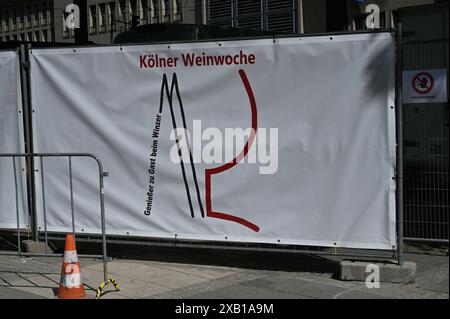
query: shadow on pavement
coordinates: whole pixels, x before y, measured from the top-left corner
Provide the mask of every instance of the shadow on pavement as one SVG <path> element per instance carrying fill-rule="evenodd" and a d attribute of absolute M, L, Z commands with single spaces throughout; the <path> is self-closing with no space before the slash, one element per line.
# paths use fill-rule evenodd
<path fill-rule="evenodd" d="M 328 258 L 310 254 L 269 251 L 232 250 L 228 249 L 204 248 L 167 247 L 144 245 L 126 244 L 108 243 L 108 256 L 117 259 L 125 259 L 187 264 L 193 264 L 211 266 L 220 266 L 259 270 L 266 270 L 294 272 L 307 272 L 336 274 L 339 268 L 339 262 Z M 103 251 L 99 243 L 90 243 L 79 241 L 77 244 L 77 250 L 78 254 L 90 254 L 99 255 Z M 53 240 L 48 243 L 55 249 L 55 253 L 64 253 L 64 240 Z M 15 250 L 10 246 L 8 250 Z"/>
<path fill-rule="evenodd" d="M 49 276 L 52 275 L 56 275 L 53 273 L 31 272 L 17 271 L 10 271 L 0 270 L 0 287 L 21 288 L 26 288 L 30 287 L 39 288 L 45 288 L 52 289 L 53 286 L 44 285 L 37 283 L 43 279 L 50 283 L 56 283 L 57 285 L 60 284 Z M 39 280 L 35 279 L 39 278 Z"/>
<path fill-rule="evenodd" d="M 232 267 L 248 269 L 281 271 L 294 272 L 337 273 L 339 266 L 339 262 L 318 256 L 296 253 L 244 251 L 203 248 L 161 247 L 149 246 L 140 246 L 120 244 L 108 244 L 108 256 L 117 259 L 125 259 L 140 260 L 173 263 Z M 90 247 L 84 243 L 77 244 L 80 250 L 86 252 Z"/>

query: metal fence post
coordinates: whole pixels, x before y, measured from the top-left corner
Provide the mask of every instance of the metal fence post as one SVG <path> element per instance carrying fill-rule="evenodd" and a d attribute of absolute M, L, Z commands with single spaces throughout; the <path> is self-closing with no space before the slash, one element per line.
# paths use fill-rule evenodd
<path fill-rule="evenodd" d="M 33 115 L 34 111 L 31 90 L 31 69 L 30 54 L 32 46 L 29 42 L 26 47 L 26 57 L 29 66 L 27 70 L 27 84 L 28 106 L 28 118 L 29 140 L 29 153 L 34 155 L 34 142 Z M 34 157 L 30 157 L 30 175 L 31 183 L 32 211 L 32 220 L 34 221 L 32 225 L 32 232 L 33 240 L 39 241 L 38 229 L 37 220 L 37 212 L 36 189 L 36 185 L 35 174 L 36 174 Z"/>
<path fill-rule="evenodd" d="M 104 178 L 108 174 L 104 172 L 102 162 L 96 157 L 93 158 L 97 161 L 99 172 L 99 185 L 100 205 L 101 221 L 102 243 L 103 264 L 104 272 L 104 282 L 108 282 L 107 259 L 106 227 L 105 208 L 104 199 L 105 195 L 104 186 Z"/>
<path fill-rule="evenodd" d="M 20 225 L 20 219 L 19 204 L 18 183 L 17 173 L 16 162 L 16 157 L 12 157 L 13 167 L 14 176 L 15 194 L 15 204 L 16 210 L 17 230 L 17 245 L 19 256 L 21 252 L 21 246 Z"/>
<path fill-rule="evenodd" d="M 399 265 L 403 265 L 403 185 L 403 119 L 402 88 L 402 45 L 402 24 L 398 23 L 396 30 L 396 96 L 395 100 L 396 106 L 396 162 L 396 204 L 397 226 L 397 261 Z"/>
<path fill-rule="evenodd" d="M 28 45 L 21 44 L 19 49 L 20 53 L 20 78 L 21 82 L 22 104 L 23 115 L 24 137 L 25 153 L 30 154 L 34 153 L 31 129 L 31 116 L 32 112 L 30 100 L 31 99 L 30 90 L 30 80 L 29 75 L 30 69 L 30 65 L 28 53 L 29 47 Z M 29 156 L 24 158 L 26 170 L 27 192 L 28 214 L 29 214 L 32 240 L 38 241 L 38 235 L 36 219 L 35 189 L 34 178 L 34 158 Z"/>

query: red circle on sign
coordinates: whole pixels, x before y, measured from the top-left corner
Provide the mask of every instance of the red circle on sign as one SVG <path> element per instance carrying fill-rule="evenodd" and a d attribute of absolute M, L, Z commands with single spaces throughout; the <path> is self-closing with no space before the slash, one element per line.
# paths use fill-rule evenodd
<path fill-rule="evenodd" d="M 421 72 L 417 74 L 416 74 L 412 80 L 411 84 L 414 90 L 415 91 L 420 94 L 426 94 L 430 92 L 433 88 L 434 82 L 434 80 L 431 74 L 427 72 Z"/>

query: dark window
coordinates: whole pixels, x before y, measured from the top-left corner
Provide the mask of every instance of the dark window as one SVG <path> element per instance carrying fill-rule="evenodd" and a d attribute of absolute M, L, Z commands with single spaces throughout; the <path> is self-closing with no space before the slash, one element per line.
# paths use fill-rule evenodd
<path fill-rule="evenodd" d="M 11 26 L 11 30 L 15 30 L 16 29 L 17 17 L 17 11 L 18 10 L 14 9 L 12 11 L 12 16 L 11 18 L 12 22 Z"/>
<path fill-rule="evenodd" d="M 116 17 L 116 6 L 115 2 L 110 2 L 109 5 L 109 30 L 116 31 L 116 21 L 115 23 Z"/>
<path fill-rule="evenodd" d="M 19 29 L 23 29 L 24 27 L 24 20 L 25 12 L 24 8 L 20 8 L 19 10 L 18 19 L 17 18 L 18 22 L 18 27 Z"/>
<path fill-rule="evenodd" d="M 232 26 L 233 17 L 232 0 L 209 0 L 209 23 L 213 25 Z"/>
<path fill-rule="evenodd" d="M 32 21 L 33 19 L 33 25 L 34 27 L 39 26 L 39 6 L 37 5 L 34 6 Z"/>
<path fill-rule="evenodd" d="M 9 31 L 9 23 L 10 25 L 9 18 L 10 20 L 9 12 L 8 10 L 5 10 L 3 15 L 4 31 L 7 32 Z"/>
<path fill-rule="evenodd" d="M 26 27 L 29 28 L 32 26 L 32 10 L 30 6 L 29 5 L 26 9 Z"/>
<path fill-rule="evenodd" d="M 94 4 L 93 6 L 89 6 L 89 11 L 90 29 L 90 33 L 96 33 L 97 31 L 97 22 L 96 7 Z"/>
<path fill-rule="evenodd" d="M 394 25 L 390 27 L 396 27 L 399 22 L 399 17 L 398 10 L 394 10 L 396 11 L 392 11 L 392 16 Z"/>
<path fill-rule="evenodd" d="M 107 20 L 106 11 L 106 4 L 102 3 L 103 4 L 99 4 L 99 22 L 98 20 L 99 27 L 99 31 L 102 32 L 106 32 L 106 24 Z"/>
<path fill-rule="evenodd" d="M 297 4 L 297 0 L 209 0 L 209 23 L 214 25 L 229 26 L 260 30 L 266 30 L 286 32 L 292 33 L 297 32 L 298 19 Z"/>
<path fill-rule="evenodd" d="M 174 20 L 176 21 L 180 21 L 182 20 L 183 4 L 181 0 L 175 0 L 174 2 L 175 6 L 174 11 Z M 195 9 L 186 9 L 192 11 Z"/>
<path fill-rule="evenodd" d="M 140 10 L 142 10 L 142 23 L 146 24 L 148 23 L 149 9 L 148 4 L 148 0 L 140 0 Z"/>
<path fill-rule="evenodd" d="M 327 32 L 340 31 L 347 30 L 347 0 L 326 0 L 326 18 Z"/>
<path fill-rule="evenodd" d="M 69 38 L 70 34 L 69 33 L 69 28 L 67 28 L 65 20 L 66 20 L 66 16 L 63 12 L 62 14 L 62 18 L 63 32 L 63 38 Z"/>
<path fill-rule="evenodd" d="M 170 17 L 171 9 L 171 0 L 163 0 L 164 2 L 165 9 L 164 14 L 164 16 L 168 17 L 169 15 Z"/>
<path fill-rule="evenodd" d="M 237 26 L 241 28 L 254 29 L 263 29 L 262 22 L 262 14 L 261 16 L 262 8 L 262 2 L 259 0 L 239 0 L 236 7 Z"/>
<path fill-rule="evenodd" d="M 136 4 L 136 0 L 130 0 L 130 6 L 131 10 L 130 15 L 139 15 L 139 14 Z"/>
<path fill-rule="evenodd" d="M 41 19 L 42 25 L 46 25 L 47 23 L 47 5 L 46 3 L 42 3 L 41 8 Z"/>
<path fill-rule="evenodd" d="M 124 22 L 128 21 L 127 13 L 126 2 L 125 0 L 120 0 L 119 3 L 119 11 L 120 17 Z"/>
<path fill-rule="evenodd" d="M 267 29 L 269 30 L 286 32 L 291 33 L 297 32 L 298 24 L 297 14 L 296 1 L 288 0 L 267 0 Z"/>
<path fill-rule="evenodd" d="M 150 15 L 152 19 L 151 23 L 157 23 L 159 20 L 160 15 L 160 11 L 159 0 L 151 0 Z"/>

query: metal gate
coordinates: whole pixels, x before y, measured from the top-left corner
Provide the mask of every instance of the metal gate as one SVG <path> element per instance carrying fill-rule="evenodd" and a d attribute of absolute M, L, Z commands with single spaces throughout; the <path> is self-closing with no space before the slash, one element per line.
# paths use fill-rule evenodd
<path fill-rule="evenodd" d="M 430 241 L 448 243 L 449 236 L 448 231 L 448 172 L 449 112 L 448 103 L 403 104 L 404 186 L 404 239 L 423 241 Z M 403 59 L 402 70 L 442 69 L 446 68 L 448 73 L 448 38 L 425 41 L 406 41 L 402 43 Z"/>
<path fill-rule="evenodd" d="M 103 266 L 104 282 L 108 281 L 107 261 L 106 240 L 105 215 L 104 202 L 104 186 L 103 178 L 108 175 L 103 169 L 102 163 L 95 155 L 80 153 L 35 153 L 31 154 L 23 153 L 0 153 L 0 160 L 7 161 L 11 161 L 12 175 L 14 178 L 14 192 L 15 212 L 17 226 L 15 230 L 17 241 L 16 252 L 4 252 L 0 251 L 0 254 L 17 254 L 20 256 L 62 256 L 62 254 L 56 254 L 48 250 L 48 243 L 49 233 L 47 230 L 47 220 L 45 194 L 45 168 L 44 164 L 46 159 L 55 158 L 62 160 L 66 160 L 69 170 L 70 200 L 70 212 L 72 224 L 72 234 L 76 237 L 75 226 L 75 218 L 72 180 L 73 182 L 72 165 L 72 158 L 89 158 L 95 161 L 98 167 L 99 195 L 100 206 L 99 219 L 101 223 L 101 230 L 102 254 L 98 255 L 83 255 L 87 257 L 102 258 Z M 43 206 L 42 209 L 44 213 L 43 218 L 44 227 L 42 232 L 45 243 L 45 253 L 29 253 L 21 251 L 21 243 L 22 233 L 28 231 L 19 226 L 24 222 L 20 220 L 19 192 L 18 175 L 19 165 L 16 163 L 21 159 L 26 159 L 27 164 L 39 160 L 39 169 L 34 172 L 39 173 L 41 177 L 42 197 L 41 201 Z M 38 233 L 36 238 L 40 238 Z"/>

